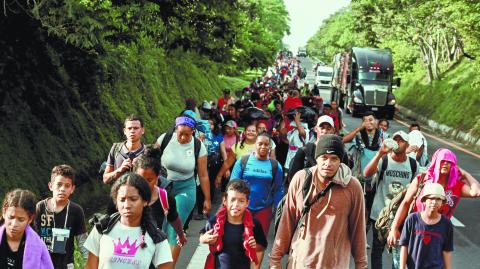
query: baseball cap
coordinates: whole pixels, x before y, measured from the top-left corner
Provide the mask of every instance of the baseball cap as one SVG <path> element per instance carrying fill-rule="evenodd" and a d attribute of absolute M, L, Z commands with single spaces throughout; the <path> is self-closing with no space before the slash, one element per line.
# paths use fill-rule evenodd
<path fill-rule="evenodd" d="M 400 131 L 402 130 L 395 132 L 392 136 L 392 138 L 393 140 L 396 136 L 400 136 L 402 140 L 406 141 L 404 142 L 409 142 L 409 137 L 407 133 L 403 131 Z"/>
<path fill-rule="evenodd" d="M 316 126 L 320 126 L 323 123 L 327 123 L 331 125 L 333 128 L 334 126 L 333 118 L 327 115 L 322 115 L 322 116 L 318 118 Z"/>
<path fill-rule="evenodd" d="M 317 157 L 324 154 L 334 154 L 338 156 L 341 160 L 343 158 L 345 150 L 344 149 L 344 144 L 341 137 L 336 135 L 330 134 L 326 134 L 321 136 L 316 146 L 315 154 L 315 158 L 319 158 Z"/>
<path fill-rule="evenodd" d="M 443 187 L 441 184 L 437 183 L 426 183 L 423 189 L 423 191 L 421 199 L 422 203 L 427 197 L 427 196 L 431 198 L 435 197 L 437 198 L 441 198 L 442 200 L 446 200 L 445 192 Z"/>
<path fill-rule="evenodd" d="M 230 120 L 226 122 L 225 125 L 226 126 L 233 128 L 237 128 L 238 126 L 236 122 L 232 120 Z"/>

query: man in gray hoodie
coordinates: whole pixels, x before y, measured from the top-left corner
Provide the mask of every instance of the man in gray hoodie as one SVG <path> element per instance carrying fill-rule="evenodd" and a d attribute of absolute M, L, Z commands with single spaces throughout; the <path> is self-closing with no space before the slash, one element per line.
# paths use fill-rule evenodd
<path fill-rule="evenodd" d="M 289 254 L 287 268 L 349 268 L 350 256 L 346 253 L 351 253 L 354 259 L 356 268 L 367 268 L 365 224 L 365 208 L 362 188 L 358 179 L 354 178 L 348 166 L 340 162 L 344 154 L 344 145 L 341 137 L 334 135 L 323 135 L 318 141 L 315 153 L 317 165 L 309 168 L 312 176 L 312 181 L 305 199 L 303 197 L 302 188 L 307 176 L 306 170 L 299 171 L 293 178 L 290 184 L 274 243 L 270 256 L 270 268 L 281 268 L 281 259 L 285 254 Z M 305 205 L 311 205 L 310 210 L 306 212 L 304 220 L 299 223 Z M 324 194 L 320 199 L 315 199 L 320 193 Z"/>

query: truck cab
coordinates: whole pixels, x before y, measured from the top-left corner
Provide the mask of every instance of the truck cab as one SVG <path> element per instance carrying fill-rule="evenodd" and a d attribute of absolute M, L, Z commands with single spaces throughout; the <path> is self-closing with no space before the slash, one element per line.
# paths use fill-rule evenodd
<path fill-rule="evenodd" d="M 297 58 L 298 57 L 307 57 L 307 51 L 305 47 L 302 47 L 298 48 Z"/>
<path fill-rule="evenodd" d="M 396 100 L 392 91 L 394 70 L 392 60 L 392 55 L 390 49 L 360 48 L 354 47 L 349 53 L 337 54 L 334 58 L 334 67 L 332 85 L 332 100 L 343 99 L 337 101 L 346 109 L 347 113 L 352 113 L 353 116 L 359 116 L 368 111 L 372 111 L 376 114 L 384 116 L 390 119 L 394 117 Z M 400 81 L 398 78 L 395 84 L 400 85 Z"/>

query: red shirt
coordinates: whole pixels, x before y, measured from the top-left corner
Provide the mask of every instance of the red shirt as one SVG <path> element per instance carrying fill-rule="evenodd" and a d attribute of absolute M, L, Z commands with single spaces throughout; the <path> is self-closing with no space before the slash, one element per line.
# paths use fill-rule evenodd
<path fill-rule="evenodd" d="M 218 109 L 221 111 L 225 111 L 226 109 L 226 107 L 224 107 L 226 103 L 231 100 L 231 96 L 227 101 L 223 98 L 225 97 L 220 97 L 218 100 Z"/>
<path fill-rule="evenodd" d="M 338 111 L 336 111 L 329 114 L 329 116 L 333 119 L 334 123 L 335 126 L 334 126 L 336 130 L 340 130 L 339 115 Z"/>

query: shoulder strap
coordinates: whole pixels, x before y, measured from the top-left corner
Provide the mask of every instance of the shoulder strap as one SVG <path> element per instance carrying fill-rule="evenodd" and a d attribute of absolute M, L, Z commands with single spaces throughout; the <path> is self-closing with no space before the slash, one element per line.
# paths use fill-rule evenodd
<path fill-rule="evenodd" d="M 194 155 L 195 161 L 194 174 L 194 178 L 198 177 L 197 176 L 198 170 L 198 158 L 200 153 L 201 147 L 201 143 L 202 143 L 198 138 L 194 137 L 193 136 L 194 142 Z"/>
<path fill-rule="evenodd" d="M 382 157 L 382 163 L 381 170 L 378 172 L 380 173 L 378 179 L 377 186 L 379 182 L 383 180 L 384 174 L 388 166 L 388 154 L 387 154 Z"/>
<path fill-rule="evenodd" d="M 304 184 L 303 182 L 302 189 L 302 195 L 303 199 L 305 199 L 307 195 L 311 185 L 312 181 L 312 174 L 309 168 L 305 168 L 304 170 L 306 174 Z"/>
<path fill-rule="evenodd" d="M 275 176 L 277 172 L 278 168 L 278 162 L 274 159 L 270 159 L 272 170 L 272 186 L 275 180 Z"/>
<path fill-rule="evenodd" d="M 171 129 L 166 132 L 161 144 L 160 149 L 162 154 L 165 149 L 170 141 L 174 133 L 174 129 Z"/>
<path fill-rule="evenodd" d="M 335 183 L 331 182 L 320 192 L 316 194 L 314 198 L 309 203 L 306 199 L 307 194 L 309 189 L 312 182 L 312 174 L 309 169 L 304 169 L 309 171 L 306 175 L 306 178 L 302 188 L 302 193 L 304 201 L 303 209 L 302 210 L 301 215 L 298 222 L 296 223 L 294 231 L 299 227 L 303 225 L 305 217 L 309 212 L 313 204 L 314 204 L 324 196 L 328 193 Z"/>
<path fill-rule="evenodd" d="M 425 172 L 420 175 L 419 184 L 419 185 L 416 192 L 412 202 L 409 208 L 408 213 L 411 213 L 414 208 L 416 205 L 416 201 L 422 190 L 425 184 L 425 180 L 426 174 Z"/>
<path fill-rule="evenodd" d="M 409 157 L 410 166 L 412 174 L 411 176 L 411 180 L 413 180 L 413 178 L 414 178 L 417 171 L 417 163 L 416 159 L 415 159 L 411 157 Z"/>
<path fill-rule="evenodd" d="M 120 142 L 118 143 L 114 143 L 113 151 L 113 155 L 115 159 L 116 159 L 118 155 L 121 151 L 122 146 L 124 142 Z"/>
<path fill-rule="evenodd" d="M 243 156 L 242 156 L 240 161 L 241 161 L 242 177 L 243 180 L 244 178 L 244 176 L 246 165 L 250 156 L 250 154 L 248 154 Z"/>
<path fill-rule="evenodd" d="M 198 138 L 194 137 L 194 150 L 195 160 L 196 158 L 196 161 L 199 156 L 201 148 L 201 143 L 202 143 Z"/>
<path fill-rule="evenodd" d="M 89 223 L 95 227 L 100 234 L 106 234 L 111 231 L 111 230 L 114 226 L 119 220 L 121 215 L 117 212 L 113 213 L 115 214 L 110 215 L 98 213 L 95 213 L 91 219 L 90 218 Z"/>
<path fill-rule="evenodd" d="M 159 198 L 160 202 L 165 214 L 165 218 L 168 214 L 169 208 L 168 198 L 168 195 L 166 190 L 157 186 L 156 187 L 157 189 L 159 194 Z"/>

